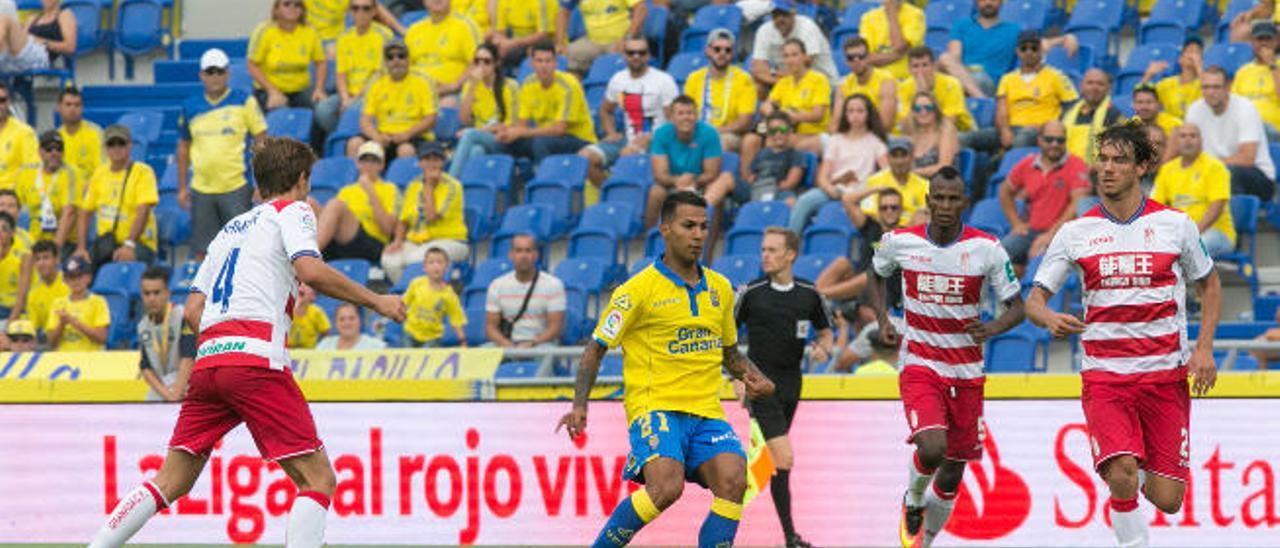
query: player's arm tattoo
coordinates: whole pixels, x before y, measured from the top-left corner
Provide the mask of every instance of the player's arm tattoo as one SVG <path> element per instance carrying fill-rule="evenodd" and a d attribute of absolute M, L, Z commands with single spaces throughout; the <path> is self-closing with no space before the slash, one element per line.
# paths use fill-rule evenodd
<path fill-rule="evenodd" d="M 576 377 L 574 397 L 574 407 L 585 408 L 595 381 L 603 358 L 608 349 L 594 340 L 587 344 L 582 356 Z"/>
<path fill-rule="evenodd" d="M 723 365 L 729 371 L 733 378 L 741 380 L 749 373 L 761 374 L 757 366 L 748 358 L 739 351 L 736 345 L 730 345 L 723 348 Z"/>

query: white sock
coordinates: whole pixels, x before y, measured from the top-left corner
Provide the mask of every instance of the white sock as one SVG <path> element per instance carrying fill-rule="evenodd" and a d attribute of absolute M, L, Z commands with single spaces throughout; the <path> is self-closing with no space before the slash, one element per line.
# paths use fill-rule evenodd
<path fill-rule="evenodd" d="M 925 490 L 931 483 L 935 470 L 926 470 L 920 462 L 918 455 L 914 452 L 912 462 L 909 466 L 909 480 L 906 501 L 907 506 L 919 508 L 925 504 L 924 497 Z"/>
<path fill-rule="evenodd" d="M 925 498 L 925 509 L 924 514 L 922 544 L 926 548 L 930 546 L 935 537 L 945 526 L 952 512 L 955 501 L 956 493 L 940 493 L 936 484 L 928 492 Z"/>
<path fill-rule="evenodd" d="M 1140 510 L 1137 498 L 1126 500 L 1111 499 L 1111 518 L 1114 533 L 1121 548 L 1146 548 L 1148 544 L 1148 531 L 1147 518 Z"/>
<path fill-rule="evenodd" d="M 89 545 L 89 548 L 116 548 L 122 546 L 157 512 L 169 505 L 159 490 L 149 482 L 145 482 L 121 499 Z"/>
<path fill-rule="evenodd" d="M 323 545 L 327 514 L 330 501 L 329 496 L 313 491 L 303 491 L 298 494 L 290 511 L 287 527 L 285 544 L 286 548 L 317 548 Z"/>

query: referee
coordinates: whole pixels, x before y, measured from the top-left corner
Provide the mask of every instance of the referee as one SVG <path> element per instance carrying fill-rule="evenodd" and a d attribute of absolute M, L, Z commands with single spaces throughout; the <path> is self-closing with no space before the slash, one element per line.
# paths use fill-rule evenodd
<path fill-rule="evenodd" d="M 785 535 L 787 548 L 812 546 L 796 533 L 792 522 L 789 477 L 793 462 L 793 450 L 787 435 L 798 405 L 802 385 L 801 363 L 809 337 L 816 334 L 810 355 L 815 362 L 823 362 L 829 358 L 833 337 L 829 312 L 811 281 L 794 279 L 792 268 L 798 255 L 799 238 L 793 231 L 778 227 L 768 227 L 762 242 L 762 265 L 766 276 L 749 284 L 741 295 L 736 312 L 737 324 L 746 326 L 749 344 L 748 356 L 776 386 L 775 394 L 749 402 L 747 409 L 760 426 L 777 469 L 770 483 L 770 491 Z"/>

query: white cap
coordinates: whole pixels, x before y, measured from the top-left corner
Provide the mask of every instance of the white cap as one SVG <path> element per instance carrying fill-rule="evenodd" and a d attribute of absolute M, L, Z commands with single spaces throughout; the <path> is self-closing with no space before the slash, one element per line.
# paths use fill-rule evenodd
<path fill-rule="evenodd" d="M 379 160 L 385 160 L 383 147 L 378 143 L 374 141 L 367 141 L 358 148 L 356 158 L 358 159 L 368 155 L 376 156 Z"/>
<path fill-rule="evenodd" d="M 203 53 L 200 60 L 200 70 L 202 71 L 211 68 L 220 68 L 225 69 L 229 67 L 230 61 L 229 57 L 223 50 L 216 48 L 212 48 Z"/>

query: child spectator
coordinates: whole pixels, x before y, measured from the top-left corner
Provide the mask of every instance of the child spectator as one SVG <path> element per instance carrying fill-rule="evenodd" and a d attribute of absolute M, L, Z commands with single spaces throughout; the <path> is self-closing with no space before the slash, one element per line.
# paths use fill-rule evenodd
<path fill-rule="evenodd" d="M 294 309 L 294 317 L 287 340 L 289 349 L 313 349 L 320 337 L 328 333 L 331 329 L 330 321 L 324 310 L 314 303 L 316 296 L 314 290 L 305 284 L 299 283 L 298 296 Z"/>
<path fill-rule="evenodd" d="M 31 321 L 24 319 L 9 321 L 6 326 L 7 344 L 3 350 L 9 352 L 33 352 L 37 350 L 36 339 L 36 331 L 34 326 Z"/>
<path fill-rule="evenodd" d="M 35 276 L 26 295 L 19 295 L 17 306 L 34 324 L 38 328 L 43 328 L 47 323 L 53 300 L 68 297 L 71 292 L 58 269 L 58 249 L 52 241 L 45 240 L 36 243 L 32 249 Z"/>
<path fill-rule="evenodd" d="M 105 351 L 110 316 L 107 301 L 100 295 L 90 294 L 88 290 L 92 279 L 90 262 L 74 255 L 66 263 L 63 269 L 63 277 L 70 290 L 69 296 L 53 299 L 45 328 L 48 335 L 48 348 L 58 351 Z"/>
<path fill-rule="evenodd" d="M 777 199 L 785 199 L 789 206 L 794 204 L 796 189 L 804 177 L 805 159 L 803 153 L 793 149 L 791 135 L 792 129 L 789 117 L 782 112 L 776 112 L 766 118 L 767 130 L 766 145 L 753 160 L 746 178 L 751 190 L 751 201 L 767 201 Z"/>
<path fill-rule="evenodd" d="M 404 325 L 404 346 L 417 348 L 437 346 L 439 338 L 443 335 L 444 327 L 443 320 L 447 316 L 457 335 L 462 347 L 467 346 L 464 328 L 467 321 L 457 295 L 444 279 L 449 263 L 447 254 L 441 249 L 433 247 L 427 250 L 423 262 L 425 276 L 415 279 L 409 286 L 404 296 L 407 312 L 407 319 Z"/>

